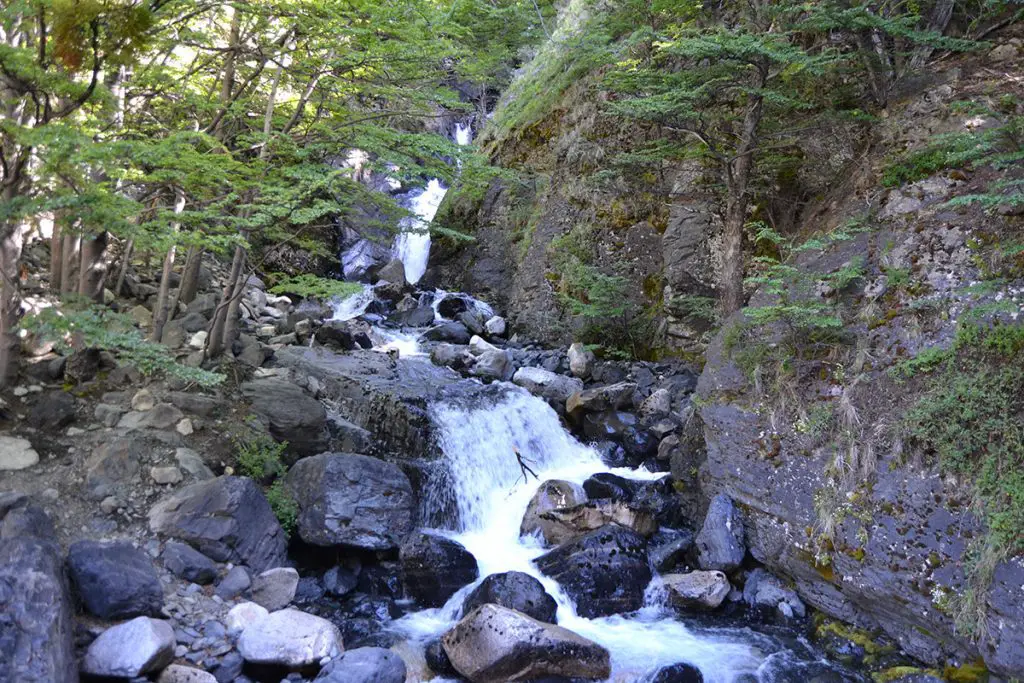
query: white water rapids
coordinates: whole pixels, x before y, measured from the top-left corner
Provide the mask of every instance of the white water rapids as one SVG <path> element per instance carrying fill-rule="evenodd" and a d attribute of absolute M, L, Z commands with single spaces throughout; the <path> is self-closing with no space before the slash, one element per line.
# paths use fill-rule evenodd
<path fill-rule="evenodd" d="M 543 480 L 562 479 L 582 484 L 591 475 L 608 470 L 594 450 L 577 442 L 563 429 L 555 412 L 543 401 L 511 386 L 497 406 L 465 408 L 449 405 L 435 405 L 432 412 L 453 480 L 435 504 L 454 503 L 460 514 L 462 531 L 446 533 L 466 547 L 477 558 L 481 580 L 490 574 L 516 570 L 537 577 L 558 603 L 557 623 L 604 646 L 610 651 L 613 669 L 612 681 L 639 681 L 659 667 L 686 661 L 701 668 L 706 681 L 718 683 L 760 679 L 759 673 L 772 656 L 757 644 L 768 639 L 748 630 L 736 628 L 694 632 L 665 608 L 656 578 L 648 588 L 646 606 L 634 615 L 589 619 L 577 616 L 573 605 L 556 582 L 540 574 L 531 561 L 545 552 L 535 539 L 519 537 L 520 522 L 530 499 Z M 395 627 L 412 640 L 424 642 L 447 631 L 457 620 L 463 600 L 477 583 L 460 590 L 444 607 L 413 613 L 396 622 Z M 525 482 L 512 448 L 518 450 L 540 477 Z M 630 470 L 612 470 L 618 475 L 636 478 L 663 476 Z"/>

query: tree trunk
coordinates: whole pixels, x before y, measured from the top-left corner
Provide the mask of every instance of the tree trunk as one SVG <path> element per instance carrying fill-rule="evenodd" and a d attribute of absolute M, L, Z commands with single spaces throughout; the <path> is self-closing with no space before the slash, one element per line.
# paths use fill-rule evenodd
<path fill-rule="evenodd" d="M 80 258 L 79 254 L 81 243 L 81 237 L 75 234 L 63 234 L 62 262 L 62 277 L 60 293 L 64 294 L 74 291 L 73 283 L 77 282 L 77 272 Z"/>
<path fill-rule="evenodd" d="M 114 291 L 115 296 L 120 296 L 122 292 L 123 286 L 129 266 L 134 247 L 134 239 L 129 239 L 124 248 L 118 276 Z"/>
<path fill-rule="evenodd" d="M 725 165 L 728 197 L 723 232 L 723 247 L 721 293 L 720 304 L 723 318 L 739 310 L 744 304 L 743 282 L 744 278 L 743 233 L 749 201 L 748 186 L 753 165 L 753 157 L 757 142 L 757 134 L 763 110 L 762 97 L 753 95 L 748 98 L 740 141 L 735 158 Z"/>
<path fill-rule="evenodd" d="M 173 241 L 165 254 L 157 301 L 154 311 L 151 340 L 155 342 L 161 342 L 165 325 L 168 319 L 168 303 L 171 277 L 176 254 L 177 245 Z M 174 215 L 179 216 L 184 210 L 186 200 L 184 191 L 176 189 L 175 194 Z M 176 220 L 171 223 L 171 240 L 175 239 L 180 228 L 180 223 Z"/>
<path fill-rule="evenodd" d="M 242 265 L 234 286 L 225 317 L 222 345 L 224 349 L 231 350 L 234 342 L 239 335 L 240 304 L 245 284 L 248 279 L 245 267 L 246 255 L 243 249 L 242 256 Z"/>
<path fill-rule="evenodd" d="M 16 379 L 20 352 L 20 343 L 16 333 L 20 318 L 20 293 L 19 264 L 24 241 L 25 229 L 23 225 L 15 223 L 0 224 L 0 389 L 8 387 Z"/>
<path fill-rule="evenodd" d="M 189 304 L 194 300 L 197 293 L 203 250 L 192 245 L 188 251 L 180 285 L 170 308 L 170 314 L 171 320 L 177 314 L 180 303 Z"/>
<path fill-rule="evenodd" d="M 223 336 L 227 311 L 235 290 L 236 283 L 242 271 L 244 260 L 244 250 L 241 246 L 237 246 L 235 252 L 231 270 L 222 292 L 222 298 L 214 312 L 209 330 L 205 356 L 209 359 L 218 357 L 223 351 Z"/>
<path fill-rule="evenodd" d="M 105 279 L 106 265 L 103 259 L 108 240 L 108 233 L 105 231 L 93 237 L 84 239 L 80 249 L 80 266 L 78 286 L 78 294 L 97 303 L 103 303 L 103 284 Z"/>
<path fill-rule="evenodd" d="M 50 244 L 50 290 L 55 293 L 62 291 L 63 255 L 63 240 L 60 225 L 60 218 L 55 216 Z"/>

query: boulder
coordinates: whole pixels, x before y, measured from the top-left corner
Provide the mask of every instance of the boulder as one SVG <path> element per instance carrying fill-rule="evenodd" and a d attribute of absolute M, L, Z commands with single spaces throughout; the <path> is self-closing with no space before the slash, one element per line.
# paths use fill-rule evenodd
<path fill-rule="evenodd" d="M 243 602 L 236 605 L 229 610 L 225 620 L 225 625 L 230 636 L 236 636 L 246 629 L 247 626 L 269 615 L 269 611 L 265 608 L 253 602 Z"/>
<path fill-rule="evenodd" d="M 472 310 L 467 310 L 457 316 L 457 320 L 466 326 L 471 333 L 475 335 L 480 335 L 485 333 L 484 323 L 479 314 Z"/>
<path fill-rule="evenodd" d="M 156 683 L 217 683 L 216 677 L 212 674 L 200 669 L 176 664 L 172 664 L 162 671 Z"/>
<path fill-rule="evenodd" d="M 672 409 L 672 396 L 670 391 L 664 387 L 655 391 L 642 402 L 639 409 L 640 416 L 646 419 L 661 417 L 670 414 Z"/>
<path fill-rule="evenodd" d="M 644 509 L 634 507 L 620 500 L 606 499 L 590 500 L 572 507 L 554 509 L 541 514 L 540 525 L 542 536 L 548 545 L 557 545 L 584 535 L 607 524 L 613 523 L 630 529 L 642 536 L 648 537 L 658 529 L 658 525 L 651 513 Z"/>
<path fill-rule="evenodd" d="M 583 391 L 584 387 L 583 382 L 578 379 L 557 374 L 541 368 L 533 367 L 520 367 L 513 375 L 512 382 L 524 388 L 531 393 L 546 400 L 563 405 L 572 395 Z"/>
<path fill-rule="evenodd" d="M 432 324 L 435 319 L 435 313 L 432 307 L 428 306 L 421 306 L 400 312 L 390 317 L 397 323 L 404 326 L 418 328 L 426 327 Z"/>
<path fill-rule="evenodd" d="M 174 575 L 184 580 L 202 585 L 212 583 L 217 577 L 217 568 L 213 561 L 209 558 L 186 544 L 170 540 L 165 546 L 162 555 L 164 567 Z"/>
<path fill-rule="evenodd" d="M 397 466 L 369 456 L 339 453 L 325 453 L 298 461 L 287 475 L 286 483 L 299 507 L 298 533 L 305 542 L 320 546 L 346 545 L 371 550 L 387 550 L 397 547 L 412 529 L 415 500 L 409 479 Z"/>
<path fill-rule="evenodd" d="M 241 385 L 242 394 L 251 404 L 253 410 L 267 425 L 271 434 L 276 440 L 288 442 L 288 453 L 297 458 L 314 455 L 327 449 L 329 442 L 326 411 L 322 403 L 291 382 L 276 378 L 261 378 Z"/>
<path fill-rule="evenodd" d="M 286 564 L 286 537 L 260 487 L 249 478 L 224 476 L 190 485 L 153 506 L 149 514 L 149 526 L 152 531 L 186 542 L 215 561 L 242 563 L 257 571 Z"/>
<path fill-rule="evenodd" d="M 668 572 L 684 559 L 687 552 L 692 548 L 694 541 L 694 536 L 689 530 L 682 530 L 662 528 L 649 538 L 648 545 L 648 552 L 651 563 L 655 570 L 661 573 Z"/>
<path fill-rule="evenodd" d="M 633 400 L 637 387 L 636 383 L 624 381 L 609 385 L 591 388 L 572 396 L 567 400 L 566 409 L 570 414 L 575 414 L 623 409 L 632 406 Z"/>
<path fill-rule="evenodd" d="M 463 345 L 468 345 L 471 335 L 465 325 L 459 322 L 443 322 L 427 330 L 420 336 L 420 340 L 427 342 L 433 341 L 440 342 L 446 342 Z"/>
<path fill-rule="evenodd" d="M 436 365 L 446 367 L 450 367 L 456 370 L 460 370 L 466 366 L 467 358 L 469 354 L 468 347 L 464 346 L 445 343 L 440 343 L 431 350 L 430 357 L 432 362 Z"/>
<path fill-rule="evenodd" d="M 162 586 L 148 555 L 143 551 L 126 542 L 107 543 L 89 540 L 83 540 L 72 544 L 68 550 L 67 563 L 70 577 L 80 599 L 88 612 L 104 620 L 115 620 L 141 616 L 158 616 L 163 606 L 163 593 Z"/>
<path fill-rule="evenodd" d="M 28 426 L 36 429 L 45 430 L 51 433 L 62 429 L 70 424 L 74 420 L 76 411 L 76 401 L 72 395 L 63 391 L 52 391 L 40 395 L 31 409 L 25 422 Z"/>
<path fill-rule="evenodd" d="M 376 271 L 378 280 L 405 287 L 407 283 L 404 265 L 400 259 L 393 259 Z"/>
<path fill-rule="evenodd" d="M 698 564 L 702 569 L 729 572 L 739 567 L 743 560 L 746 552 L 743 523 L 739 512 L 729 497 L 724 494 L 718 494 L 713 499 L 709 508 L 703 525 L 696 539 L 698 554 Z"/>
<path fill-rule="evenodd" d="M 246 662 L 258 665 L 270 665 L 296 669 L 319 664 L 323 659 L 337 657 L 343 650 L 342 637 L 338 628 L 327 620 L 295 609 L 285 609 L 270 614 L 249 624 L 244 630 L 236 646 Z"/>
<path fill-rule="evenodd" d="M 78 669 L 72 636 L 74 625 L 71 601 L 64 575 L 63 561 L 59 547 L 52 540 L 24 535 L 0 539 L 0 680 L 21 683 L 35 683 L 74 682 L 78 680 Z"/>
<path fill-rule="evenodd" d="M 540 581 L 529 575 L 522 572 L 513 571 L 488 576 L 467 596 L 462 606 L 462 614 L 468 614 L 483 604 L 495 604 L 527 615 L 541 622 L 556 623 L 557 602 L 545 590 Z"/>
<path fill-rule="evenodd" d="M 491 337 L 504 337 L 507 330 L 506 320 L 500 316 L 493 316 L 485 322 L 484 326 L 486 334 Z"/>
<path fill-rule="evenodd" d="M 251 584 L 251 600 L 269 611 L 276 611 L 282 609 L 291 603 L 295 596 L 299 580 L 298 572 L 292 568 L 279 567 L 267 570 L 253 578 Z"/>
<path fill-rule="evenodd" d="M 28 440 L 17 437 L 0 435 L 0 471 L 11 471 L 24 469 L 39 463 L 39 456 Z"/>
<path fill-rule="evenodd" d="M 654 480 L 632 480 L 610 473 L 599 473 L 586 480 L 582 486 L 590 498 L 609 498 L 626 502 L 636 508 L 649 510 L 659 524 L 666 527 L 678 527 L 684 523 L 679 497 L 669 477 L 664 477 Z"/>
<path fill-rule="evenodd" d="M 327 593 L 336 597 L 342 597 L 348 594 L 355 589 L 358 584 L 358 577 L 351 571 L 343 567 L 337 566 L 328 570 L 323 577 L 323 586 Z"/>
<path fill-rule="evenodd" d="M 535 559 L 534 563 L 545 575 L 555 579 L 574 602 L 579 615 L 590 618 L 634 611 L 643 606 L 644 592 L 651 578 L 646 549 L 646 540 L 635 532 L 613 523 L 564 544 Z"/>
<path fill-rule="evenodd" d="M 381 647 L 362 647 L 344 652 L 341 656 L 333 660 L 321 670 L 315 681 L 319 683 L 404 683 L 407 675 L 405 663 L 397 653 Z"/>
<path fill-rule="evenodd" d="M 424 653 L 427 666 L 432 672 L 438 676 L 458 678 L 460 676 L 459 672 L 455 670 L 444 648 L 440 637 L 429 642 L 424 649 Z"/>
<path fill-rule="evenodd" d="M 683 574 L 669 574 L 661 577 L 667 589 L 670 603 L 676 606 L 687 609 L 712 610 L 720 606 L 732 588 L 725 574 L 720 571 L 695 571 Z"/>
<path fill-rule="evenodd" d="M 445 295 L 438 303 L 436 307 L 438 314 L 447 319 L 454 319 L 460 314 L 468 310 L 469 306 L 466 300 L 461 297 L 449 295 Z"/>
<path fill-rule="evenodd" d="M 543 534 L 541 515 L 552 510 L 579 505 L 587 500 L 587 494 L 580 486 L 571 482 L 560 480 L 549 480 L 542 483 L 528 505 L 520 527 L 520 535 Z"/>
<path fill-rule="evenodd" d="M 164 669 L 174 658 L 175 637 L 174 630 L 168 622 L 146 617 L 138 617 L 130 621 L 113 626 L 104 631 L 89 647 L 81 665 L 82 672 L 95 676 L 117 678 L 133 678 Z"/>
<path fill-rule="evenodd" d="M 568 350 L 568 355 L 570 370 L 572 374 L 581 379 L 585 379 L 589 377 L 593 370 L 596 359 L 593 353 L 585 348 L 581 342 L 571 344 Z"/>
<path fill-rule="evenodd" d="M 785 586 L 781 580 L 761 568 L 757 568 L 748 574 L 744 585 L 743 596 L 744 601 L 751 609 L 764 613 L 781 616 L 786 619 L 793 618 L 802 618 L 806 616 L 806 607 L 795 591 Z"/>
<path fill-rule="evenodd" d="M 27 501 L 6 513 L 0 522 L 0 539 L 28 536 L 46 539 L 51 539 L 55 537 L 55 530 L 52 521 L 45 511 L 37 505 Z"/>
<path fill-rule="evenodd" d="M 118 424 L 118 428 L 128 430 L 137 430 L 150 429 L 163 430 L 170 429 L 180 421 L 184 416 L 180 409 L 170 403 L 161 403 L 156 405 L 151 409 L 143 412 L 137 411 L 129 412 L 122 416 Z"/>
<path fill-rule="evenodd" d="M 369 335 L 369 328 L 366 323 L 356 320 L 343 321 L 339 320 L 330 320 L 323 323 L 316 333 L 316 338 L 319 343 L 325 346 L 346 351 L 372 348 L 372 341 Z"/>
<path fill-rule="evenodd" d="M 680 663 L 660 668 L 648 681 L 648 683 L 704 683 L 704 678 L 700 670 L 696 667 L 690 664 L 684 663 Z"/>
<path fill-rule="evenodd" d="M 139 461 L 142 449 L 134 438 L 124 437 L 105 442 L 94 449 L 86 462 L 86 495 L 93 500 L 99 500 L 118 493 L 130 486 L 132 482 L 139 474 L 141 467 Z"/>
<path fill-rule="evenodd" d="M 244 567 L 240 566 L 236 566 L 229 570 L 216 587 L 215 594 L 219 597 L 225 600 L 232 599 L 242 594 L 250 588 L 251 584 L 250 575 Z"/>
<path fill-rule="evenodd" d="M 497 347 L 484 340 L 483 338 L 474 334 L 469 341 L 468 347 L 471 354 L 475 356 L 479 356 L 487 352 L 500 350 Z"/>
<path fill-rule="evenodd" d="M 410 535 L 400 548 L 400 558 L 402 566 L 403 582 L 406 594 L 425 607 L 441 607 L 462 587 L 476 580 L 478 576 L 477 560 L 461 544 L 442 536 L 417 531 Z"/>
<path fill-rule="evenodd" d="M 474 683 L 489 683 L 493 681 L 520 681 L 535 680 L 550 676 L 590 680 L 603 680 L 610 676 L 610 655 L 606 649 L 564 628 L 542 622 L 510 609 L 492 604 L 484 604 L 466 616 L 442 638 L 442 645 L 454 669 Z"/>
<path fill-rule="evenodd" d="M 477 356 L 471 370 L 473 376 L 502 381 L 506 381 L 512 378 L 515 370 L 511 356 L 508 351 L 497 349 L 485 351 Z"/>

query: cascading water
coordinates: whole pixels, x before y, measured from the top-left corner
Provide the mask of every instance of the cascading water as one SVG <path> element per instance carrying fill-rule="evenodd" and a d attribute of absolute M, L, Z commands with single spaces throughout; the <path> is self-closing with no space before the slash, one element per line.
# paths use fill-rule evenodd
<path fill-rule="evenodd" d="M 400 221 L 400 234 L 396 237 L 393 250 L 393 256 L 401 260 L 404 265 L 407 282 L 414 284 L 420 280 L 426 271 L 429 255 L 431 241 L 429 227 L 448 189 L 438 179 L 431 179 L 423 190 L 411 193 L 408 199 L 408 208 L 415 214 Z M 471 128 L 469 124 L 457 123 L 455 130 L 455 142 L 461 146 L 469 145 L 471 139 Z"/>
<path fill-rule="evenodd" d="M 341 321 L 346 321 L 351 320 L 363 314 L 374 299 L 374 292 L 372 287 L 365 284 L 361 291 L 343 298 L 336 299 L 332 302 L 333 312 L 332 320 Z"/>
<path fill-rule="evenodd" d="M 457 509 L 458 519 L 450 521 L 457 531 L 444 532 L 465 546 L 478 560 L 481 579 L 496 572 L 522 571 L 539 579 L 558 604 L 557 623 L 604 646 L 611 654 L 614 682 L 639 681 L 660 667 L 686 661 L 700 668 L 708 682 L 759 681 L 765 682 L 806 680 L 830 666 L 820 661 L 808 661 L 807 651 L 798 656 L 776 638 L 744 628 L 700 628 L 686 625 L 665 606 L 657 578 L 648 586 L 646 607 L 631 615 L 589 619 L 577 616 L 574 605 L 555 581 L 542 575 L 531 562 L 545 551 L 534 538 L 520 538 L 519 529 L 523 513 L 541 481 L 559 478 L 581 484 L 596 472 L 609 471 L 594 450 L 579 443 L 563 429 L 556 414 L 544 401 L 510 385 L 492 385 L 485 394 L 494 397 L 493 405 L 482 407 L 479 394 L 471 407 L 454 403 L 434 405 L 431 410 L 451 477 L 428 494 L 426 504 L 435 509 Z M 460 616 L 461 604 L 476 583 L 459 591 L 444 607 L 409 614 L 395 626 L 412 640 L 424 642 L 447 631 Z M 536 481 L 525 477 L 516 457 L 517 451 L 539 475 Z M 612 471 L 621 476 L 652 479 L 664 475 L 621 469 Z"/>

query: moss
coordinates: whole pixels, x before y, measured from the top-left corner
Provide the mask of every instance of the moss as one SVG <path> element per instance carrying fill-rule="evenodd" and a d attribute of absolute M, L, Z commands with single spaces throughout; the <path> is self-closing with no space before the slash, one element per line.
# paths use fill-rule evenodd
<path fill-rule="evenodd" d="M 943 678 L 951 683 L 980 683 L 989 680 L 989 672 L 981 659 L 974 662 L 967 663 L 957 667 L 948 666 L 944 668 L 942 675 Z"/>
<path fill-rule="evenodd" d="M 875 683 L 890 683 L 911 676 L 929 676 L 940 677 L 942 673 L 934 669 L 926 669 L 910 666 L 895 666 L 872 674 L 872 678 Z"/>
<path fill-rule="evenodd" d="M 895 646 L 878 641 L 879 635 L 833 620 L 825 619 L 816 627 L 815 634 L 818 640 L 830 635 L 853 643 L 862 649 L 868 655 L 875 656 L 892 653 L 896 650 Z"/>

